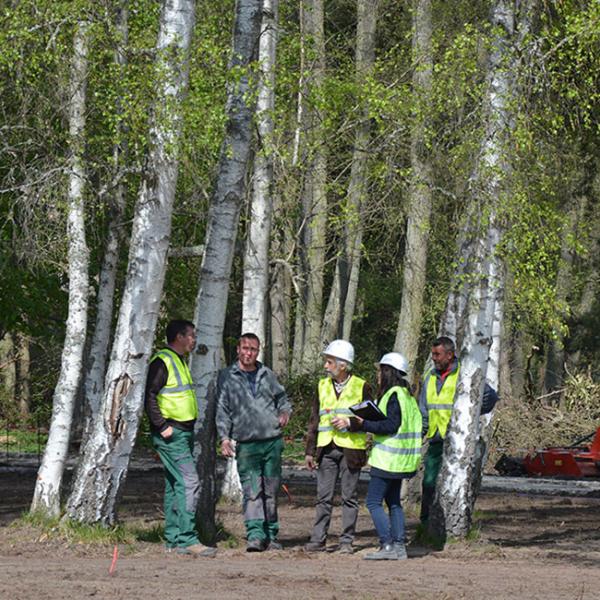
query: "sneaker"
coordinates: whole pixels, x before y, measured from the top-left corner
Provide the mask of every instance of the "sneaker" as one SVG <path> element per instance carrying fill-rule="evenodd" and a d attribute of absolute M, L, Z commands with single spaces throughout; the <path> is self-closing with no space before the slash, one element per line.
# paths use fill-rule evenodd
<path fill-rule="evenodd" d="M 395 550 L 393 544 L 383 544 L 379 550 L 373 553 L 366 554 L 364 557 L 365 560 L 398 560 L 398 555 Z"/>
<path fill-rule="evenodd" d="M 252 539 L 247 541 L 246 550 L 248 552 L 261 552 L 265 550 L 265 541 L 261 539 Z"/>
<path fill-rule="evenodd" d="M 405 544 L 401 542 L 393 542 L 393 547 L 396 552 L 397 556 L 399 560 L 404 560 L 408 558 Z"/>
<path fill-rule="evenodd" d="M 282 545 L 279 541 L 272 539 L 271 540 L 270 539 L 266 548 L 267 551 L 279 551 L 283 549 Z"/>
<path fill-rule="evenodd" d="M 214 557 L 217 553 L 217 547 L 209 547 L 199 543 L 184 547 L 178 547 L 176 551 L 178 555 L 183 555 L 195 557 Z"/>
<path fill-rule="evenodd" d="M 318 552 L 322 552 L 326 551 L 326 544 L 323 542 L 315 542 L 311 541 L 304 545 L 304 551 L 307 552 L 311 553 Z"/>
<path fill-rule="evenodd" d="M 354 549 L 351 543 L 341 543 L 338 548 L 338 553 L 341 554 L 352 554 L 354 553 Z"/>

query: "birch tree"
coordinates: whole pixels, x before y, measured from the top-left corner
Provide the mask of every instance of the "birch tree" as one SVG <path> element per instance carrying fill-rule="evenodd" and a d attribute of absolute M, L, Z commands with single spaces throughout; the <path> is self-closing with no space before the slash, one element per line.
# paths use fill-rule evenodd
<path fill-rule="evenodd" d="M 231 81 L 227 97 L 225 134 L 221 147 L 216 179 L 208 214 L 205 251 L 202 263 L 195 313 L 198 343 L 191 362 L 191 372 L 200 406 L 196 432 L 196 441 L 201 488 L 198 510 L 205 538 L 213 538 L 216 531 L 214 516 L 216 497 L 215 451 L 216 435 L 214 420 L 216 405 L 215 391 L 216 375 L 220 366 L 220 355 L 227 303 L 231 270 L 240 212 L 246 190 L 246 178 L 251 146 L 253 116 L 256 102 L 253 98 L 251 65 L 258 47 L 262 15 L 262 0 L 237 0 L 230 71 L 238 75 Z"/>
<path fill-rule="evenodd" d="M 269 270 L 269 243 L 271 227 L 272 204 L 271 195 L 273 180 L 273 113 L 275 98 L 275 67 L 277 36 L 278 0 L 263 0 L 263 13 L 258 55 L 259 69 L 256 112 L 257 130 L 257 148 L 254 158 L 253 184 L 249 223 L 244 261 L 244 274 L 242 308 L 242 332 L 254 332 L 261 341 L 259 360 L 264 361 Z"/>
<path fill-rule="evenodd" d="M 48 439 L 36 481 L 31 508 L 32 512 L 40 512 L 53 517 L 59 515 L 61 485 L 68 448 L 73 411 L 81 374 L 86 335 L 89 286 L 88 275 L 89 252 L 86 243 L 84 213 L 84 194 L 85 172 L 83 159 L 89 32 L 89 22 L 82 21 L 77 25 L 74 38 L 74 49 L 70 76 L 69 123 L 70 159 L 68 163 L 67 227 L 69 288 L 68 311 L 60 374 L 53 396 L 52 413 Z"/>
<path fill-rule="evenodd" d="M 269 272 L 269 246 L 272 210 L 271 191 L 273 183 L 273 114 L 275 95 L 275 64 L 277 36 L 278 0 L 263 0 L 263 12 L 258 54 L 259 67 L 256 114 L 258 140 L 254 161 L 253 184 L 249 223 L 244 260 L 244 274 L 242 308 L 242 332 L 254 332 L 261 341 L 258 359 L 264 361 L 267 332 L 266 326 Z M 242 497 L 242 490 L 235 458 L 229 457 L 227 461 L 225 474 L 221 492 L 224 497 L 240 503 Z"/>
<path fill-rule="evenodd" d="M 448 536 L 465 537 L 470 529 L 476 492 L 477 468 L 476 451 L 481 403 L 493 336 L 494 320 L 501 322 L 500 306 L 503 287 L 503 266 L 499 253 L 502 228 L 498 210 L 504 191 L 506 168 L 506 142 L 512 119 L 509 104 L 514 88 L 511 77 L 514 58 L 515 8 L 511 0 L 496 0 L 492 6 L 491 21 L 496 33 L 489 59 L 485 113 L 486 123 L 479 161 L 471 183 L 470 200 L 478 209 L 471 211 L 470 225 L 475 226 L 468 249 L 469 273 L 479 275 L 470 286 L 466 297 L 464 319 L 466 324 L 460 352 L 461 370 L 450 425 L 444 446 L 444 455 L 436 489 L 436 495 L 429 526 L 432 534 L 440 540 Z"/>
<path fill-rule="evenodd" d="M 419 344 L 426 277 L 428 243 L 432 205 L 432 195 L 433 183 L 431 152 L 428 142 L 427 123 L 427 112 L 432 90 L 433 59 L 432 54 L 432 12 L 430 0 L 414 0 L 413 5 L 413 35 L 412 39 L 413 69 L 412 82 L 415 107 L 413 117 L 410 152 L 411 172 L 408 214 L 406 230 L 406 246 L 403 262 L 403 279 L 401 307 L 394 348 L 405 356 L 411 369 L 416 361 Z"/>
<path fill-rule="evenodd" d="M 124 144 L 122 139 L 115 144 L 113 151 L 113 174 L 116 181 L 107 183 L 105 193 L 109 196 L 108 207 L 109 221 L 99 276 L 96 316 L 83 389 L 84 397 L 84 415 L 83 440 L 87 440 L 101 400 L 113 319 L 113 308 L 119 256 L 125 232 L 123 220 L 126 196 L 124 183 L 120 174 Z M 119 37 L 115 54 L 116 64 L 123 68 L 126 62 L 125 50 L 127 46 L 128 34 L 128 0 L 121 0 L 117 10 L 116 24 Z M 118 127 L 118 133 L 123 134 L 122 127 Z"/>
<path fill-rule="evenodd" d="M 368 105 L 363 105 L 360 109 L 360 117 L 356 126 L 350 176 L 345 209 L 346 218 L 344 223 L 343 246 L 341 253 L 337 258 L 334 277 L 323 322 L 322 335 L 323 345 L 335 338 L 349 339 L 355 310 L 358 287 L 362 249 L 364 209 L 368 184 L 368 176 L 367 172 L 371 126 Z M 355 83 L 359 87 L 367 81 L 372 71 L 375 59 L 375 42 L 379 0 L 357 0 L 357 22 L 355 64 Z"/>
<path fill-rule="evenodd" d="M 117 500 L 125 478 L 143 407 L 143 396 L 148 363 L 151 354 L 165 273 L 173 204 L 178 172 L 178 146 L 182 125 L 182 101 L 187 89 L 189 68 L 188 57 L 194 21 L 194 0 L 165 0 L 161 11 L 157 47 L 157 78 L 156 95 L 150 127 L 150 150 L 136 205 L 131 237 L 127 275 L 111 354 L 98 415 L 89 438 L 84 447 L 67 507 L 67 516 L 78 521 L 111 524 L 115 522 Z"/>

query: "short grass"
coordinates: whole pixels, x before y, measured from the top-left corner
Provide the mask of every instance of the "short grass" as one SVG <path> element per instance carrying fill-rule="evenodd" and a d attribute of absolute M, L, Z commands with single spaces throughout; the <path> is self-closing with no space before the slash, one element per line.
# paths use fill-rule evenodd
<path fill-rule="evenodd" d="M 164 529 L 162 524 L 141 522 L 133 522 L 109 527 L 97 524 L 84 524 L 56 517 L 48 517 L 42 513 L 30 512 L 22 515 L 20 519 L 13 521 L 12 526 L 16 527 L 29 526 L 39 531 L 39 540 L 58 540 L 73 544 L 98 545 L 108 545 L 119 544 L 133 547 L 137 542 L 164 543 Z"/>
<path fill-rule="evenodd" d="M 43 453 L 48 436 L 46 432 L 38 431 L 34 429 L 30 430 L 26 429 L 0 429 L 0 453 L 14 454 L 18 455 L 25 454 L 32 454 Z"/>

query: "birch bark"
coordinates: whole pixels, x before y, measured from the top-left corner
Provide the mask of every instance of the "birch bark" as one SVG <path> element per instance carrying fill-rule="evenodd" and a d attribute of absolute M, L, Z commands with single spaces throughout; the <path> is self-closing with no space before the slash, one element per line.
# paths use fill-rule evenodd
<path fill-rule="evenodd" d="M 263 13 L 258 54 L 259 70 L 256 114 L 258 137 L 258 146 L 254 159 L 254 174 L 249 226 L 244 261 L 244 277 L 242 307 L 242 332 L 254 332 L 261 341 L 258 359 L 264 361 L 267 333 L 267 310 L 269 267 L 269 246 L 272 209 L 271 192 L 273 181 L 273 171 L 272 148 L 274 96 L 278 11 L 278 0 L 263 0 Z M 223 497 L 235 502 L 241 502 L 242 496 L 241 484 L 235 458 L 228 458 L 221 492 Z"/>
<path fill-rule="evenodd" d="M 367 164 L 371 130 L 368 107 L 363 105 L 355 131 L 354 147 L 346 203 L 346 218 L 344 226 L 343 248 L 336 261 L 335 274 L 326 309 L 322 329 L 322 346 L 336 338 L 349 339 L 356 305 L 362 250 L 364 208 L 368 185 Z M 375 39 L 379 0 L 359 0 L 357 4 L 357 24 L 355 62 L 355 82 L 358 87 L 368 78 L 373 68 L 375 57 Z"/>
<path fill-rule="evenodd" d="M 259 360 L 264 361 L 266 342 L 266 324 L 269 268 L 269 243 L 271 228 L 272 205 L 271 192 L 273 181 L 273 121 L 276 49 L 277 40 L 278 0 L 264 0 L 258 56 L 259 71 L 256 113 L 258 138 L 257 143 L 258 148 L 254 157 L 254 174 L 249 227 L 244 260 L 244 278 L 242 308 L 242 332 L 254 332 L 261 341 Z"/>
<path fill-rule="evenodd" d="M 84 393 L 84 420 L 82 440 L 84 444 L 90 434 L 93 422 L 97 415 L 102 396 L 113 318 L 113 309 L 119 256 L 125 232 L 123 217 L 125 209 L 125 186 L 118 176 L 123 160 L 122 156 L 124 151 L 123 141 L 115 144 L 113 152 L 114 174 L 119 180 L 109 198 L 109 223 L 99 277 L 97 306 L 94 332 L 92 338 L 83 389 Z M 117 13 L 116 23 L 120 38 L 115 55 L 116 63 L 122 67 L 126 64 L 125 50 L 128 40 L 128 8 L 129 0 L 121 0 Z M 120 125 L 117 129 L 122 133 Z"/>
<path fill-rule="evenodd" d="M 153 343 L 165 272 L 171 225 L 171 217 L 178 172 L 178 146 L 182 124 L 182 101 L 187 89 L 189 67 L 188 56 L 193 27 L 195 4 L 193 0 L 165 0 L 162 6 L 159 27 L 156 65 L 159 76 L 150 131 L 150 150 L 135 209 L 126 282 L 98 415 L 89 438 L 84 447 L 67 507 L 67 516 L 78 521 L 111 524 L 115 522 L 118 496 L 124 482 L 143 407 L 143 396 L 148 363 Z"/>
<path fill-rule="evenodd" d="M 230 276 L 240 211 L 246 189 L 246 173 L 249 161 L 255 103 L 250 92 L 252 81 L 250 67 L 258 47 L 262 14 L 262 0 L 237 0 L 230 69 L 239 72 L 240 76 L 230 86 L 227 99 L 225 136 L 221 148 L 216 180 L 208 215 L 207 231 L 195 313 L 198 343 L 191 362 L 191 371 L 200 405 L 196 434 L 196 442 L 201 489 L 198 511 L 203 536 L 206 540 L 213 539 L 216 532 L 214 513 L 216 498 L 215 450 L 216 434 L 214 421 L 216 404 L 215 389 L 216 377 L 220 364 L 220 354 L 227 304 Z"/>
<path fill-rule="evenodd" d="M 401 307 L 394 348 L 407 358 L 410 370 L 414 365 L 418 354 L 426 276 L 428 244 L 432 206 L 432 192 L 433 180 L 431 158 L 431 152 L 427 142 L 427 111 L 430 101 L 432 86 L 433 59 L 432 54 L 432 17 L 431 0 L 415 0 L 413 8 L 413 73 L 412 82 L 416 108 L 413 115 L 410 156 L 412 173 L 409 191 L 409 204 L 406 234 L 406 247 L 403 264 L 403 282 Z M 414 379 L 415 372 L 410 372 L 409 376 Z"/>
<path fill-rule="evenodd" d="M 477 216 L 480 224 L 471 237 L 472 241 L 467 247 L 470 256 L 461 258 L 468 262 L 471 275 L 478 272 L 481 276 L 470 285 L 465 304 L 465 332 L 460 354 L 461 368 L 451 421 L 444 447 L 444 454 L 429 526 L 432 534 L 442 540 L 447 536 L 464 537 L 469 531 L 476 494 L 479 469 L 477 454 L 481 402 L 493 337 L 494 322 L 501 323 L 501 295 L 503 291 L 503 266 L 498 250 L 502 232 L 498 214 L 498 205 L 501 201 L 508 167 L 505 148 L 512 120 L 508 102 L 513 92 L 512 70 L 514 57 L 513 38 L 515 30 L 514 2 L 505 0 L 498 0 L 493 4 L 491 16 L 492 25 L 497 32 L 489 60 L 486 105 L 486 127 L 478 166 L 472 179 L 470 192 L 472 206 L 477 208 L 470 213 Z"/>
<path fill-rule="evenodd" d="M 52 414 L 48 439 L 36 481 L 31 508 L 32 512 L 42 512 L 49 516 L 57 516 L 60 511 L 60 494 L 65 463 L 67 455 L 73 411 L 81 375 L 86 334 L 89 287 L 88 276 L 89 253 L 85 236 L 84 205 L 84 193 L 85 171 L 83 162 L 89 26 L 88 22 L 80 22 L 76 29 L 74 40 L 74 51 L 70 77 L 69 130 L 71 153 L 69 164 L 68 216 L 67 221 L 69 287 L 68 312 L 65 338 L 61 360 L 61 369 L 53 397 Z"/>

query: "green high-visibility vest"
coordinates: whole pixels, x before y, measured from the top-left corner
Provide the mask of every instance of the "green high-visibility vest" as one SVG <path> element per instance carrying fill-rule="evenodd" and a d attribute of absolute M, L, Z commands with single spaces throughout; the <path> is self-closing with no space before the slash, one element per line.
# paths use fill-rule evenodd
<path fill-rule="evenodd" d="M 349 407 L 362 401 L 363 397 L 363 388 L 365 381 L 357 376 L 352 375 L 341 392 L 340 397 L 336 397 L 333 381 L 329 376 L 319 381 L 318 388 L 320 406 L 317 442 L 317 447 L 325 447 L 332 441 L 338 446 L 351 449 L 366 449 L 366 434 L 362 432 L 337 431 L 331 424 L 331 418 L 338 416 L 348 417 L 353 415 Z"/>
<path fill-rule="evenodd" d="M 448 375 L 444 381 L 441 389 L 438 395 L 437 390 L 437 381 L 434 372 L 430 370 L 426 393 L 429 419 L 427 437 L 432 438 L 438 430 L 442 438 L 445 438 L 453 407 L 458 379 L 459 367 L 454 372 Z"/>
<path fill-rule="evenodd" d="M 190 371 L 186 363 L 182 361 L 178 354 L 168 347 L 159 351 L 152 357 L 152 361 L 158 358 L 162 359 L 167 368 L 168 376 L 166 385 L 162 388 L 157 396 L 157 402 L 162 415 L 167 419 L 183 422 L 194 420 L 198 417 L 198 407 Z"/>
<path fill-rule="evenodd" d="M 374 435 L 374 443 L 368 461 L 371 466 L 393 473 L 405 473 L 417 471 L 421 460 L 422 430 L 422 417 L 416 401 L 410 394 L 406 388 L 397 386 L 389 389 L 378 403 L 379 409 L 387 416 L 387 406 L 389 398 L 396 392 L 399 401 L 401 416 L 401 424 L 396 434 L 390 436 L 382 435 Z"/>

